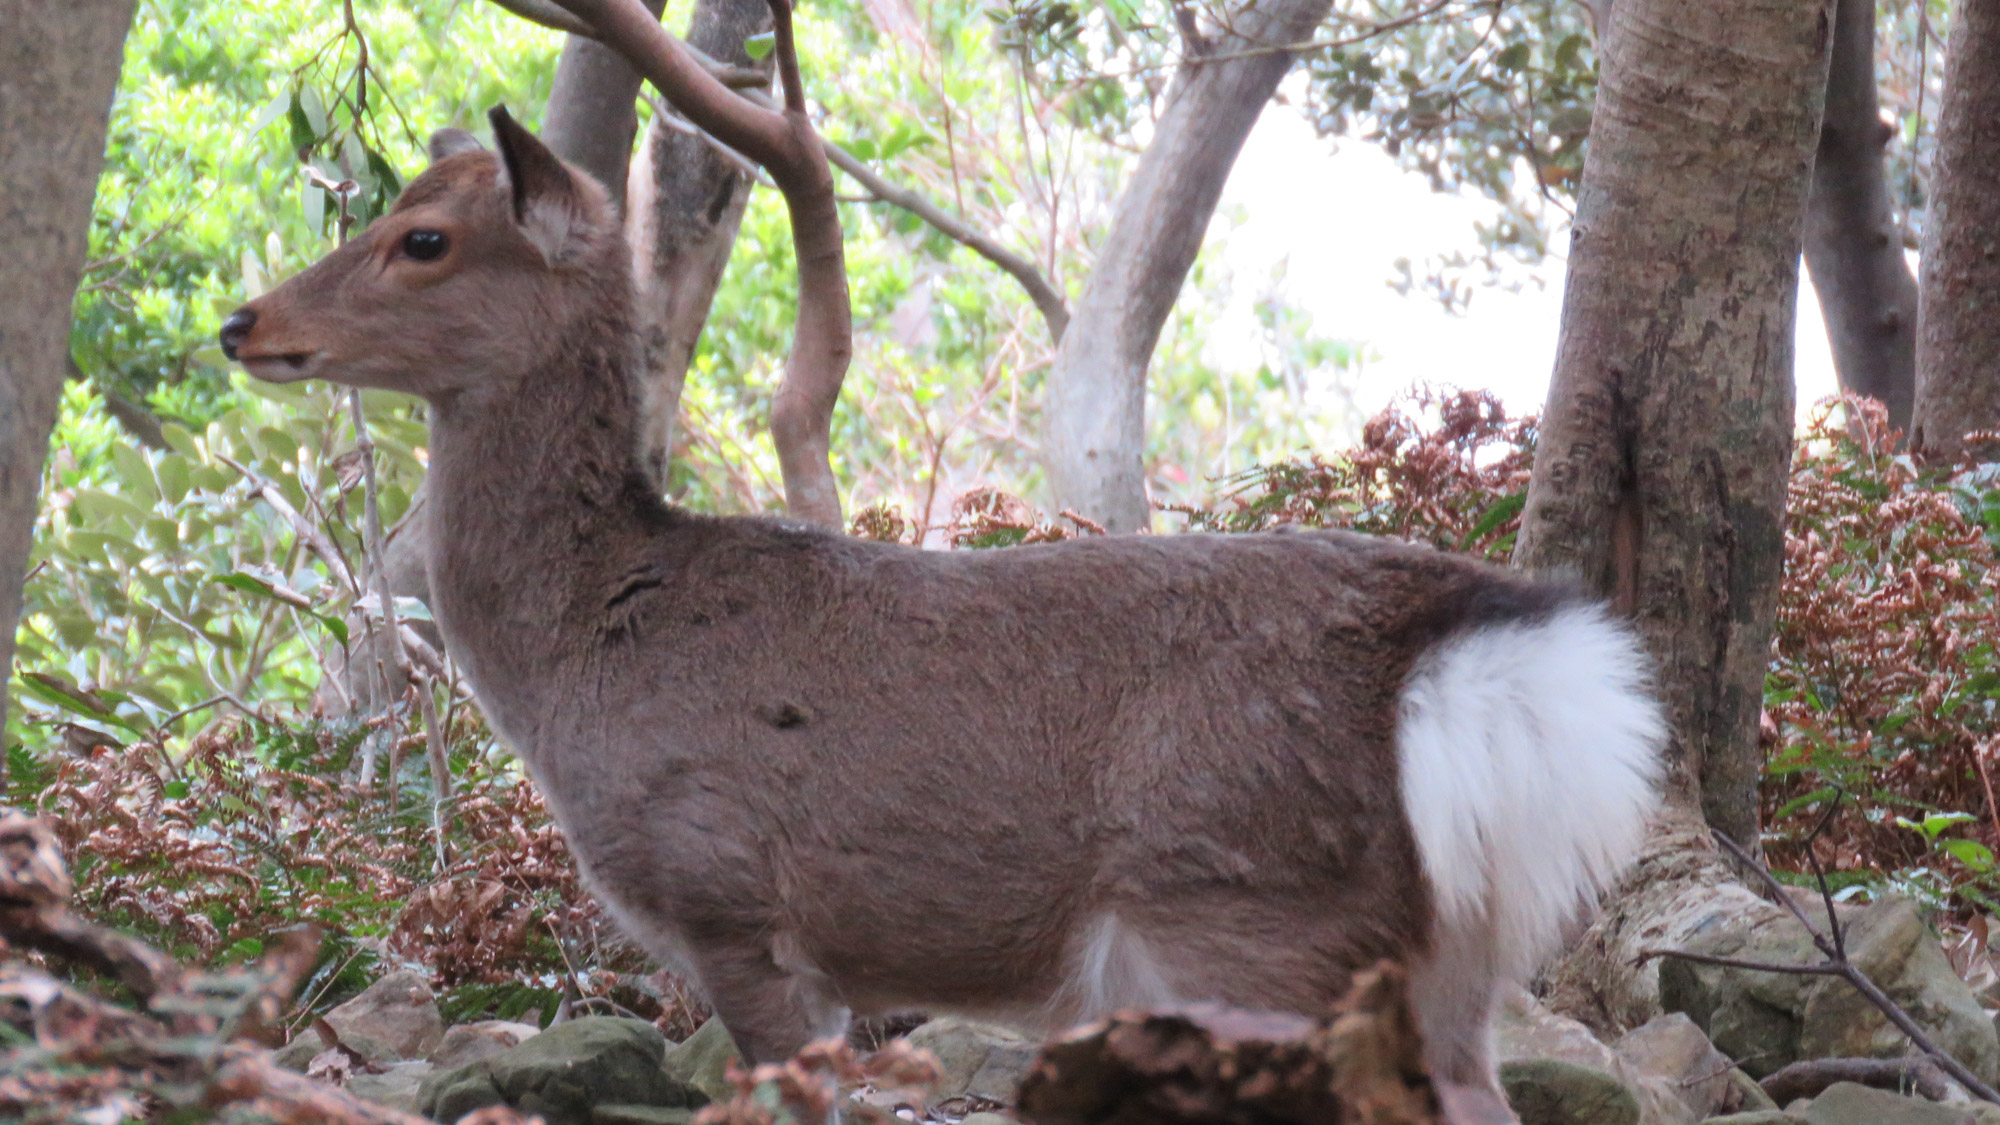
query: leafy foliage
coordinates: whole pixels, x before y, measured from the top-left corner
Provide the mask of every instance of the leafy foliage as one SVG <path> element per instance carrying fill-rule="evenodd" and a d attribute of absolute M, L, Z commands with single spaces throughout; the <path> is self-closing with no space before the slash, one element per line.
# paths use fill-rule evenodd
<path fill-rule="evenodd" d="M 1802 867 L 1798 844 L 1836 788 L 1856 797 L 1816 845 L 1828 868 L 1888 877 L 1921 894 L 1993 911 L 2000 896 L 1992 849 L 2000 843 L 1992 777 L 2000 744 L 2000 671 L 1994 648 L 2000 629 L 2000 485 L 1991 466 L 1919 466 L 1898 452 L 1878 405 L 1850 400 L 1844 426 L 1823 408 L 1799 448 L 1788 497 L 1789 523 L 1776 641 L 1766 690 L 1764 816 L 1774 856 Z"/>

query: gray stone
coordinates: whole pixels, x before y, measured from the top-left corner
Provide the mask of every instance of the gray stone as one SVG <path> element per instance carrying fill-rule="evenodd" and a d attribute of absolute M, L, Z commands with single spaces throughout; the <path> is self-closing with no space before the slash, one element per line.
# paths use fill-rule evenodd
<path fill-rule="evenodd" d="M 593 1113 L 600 1106 L 694 1109 L 709 1099 L 671 1077 L 661 1068 L 667 1042 L 657 1029 L 642 1020 L 590 1016 L 557 1025 L 501 1053 L 432 1075 L 424 1084 L 417 1112 L 448 1122 L 483 1106 L 505 1104 L 525 1114 L 541 1115 L 549 1125 L 599 1125 Z"/>
<path fill-rule="evenodd" d="M 454 1026 L 445 1031 L 439 1045 L 429 1054 L 429 1060 L 440 1069 L 449 1069 L 499 1054 L 536 1035 L 541 1030 L 534 1025 L 509 1021 L 489 1020 Z"/>
<path fill-rule="evenodd" d="M 1741 1095 L 1729 1076 L 1735 1069 L 1730 1059 L 1717 1050 L 1697 1025 L 1683 1013 L 1670 1013 L 1654 1019 L 1621 1037 L 1613 1047 L 1618 1055 L 1639 1072 L 1665 1079 L 1697 1117 L 1705 1117 L 1741 1108 Z"/>
<path fill-rule="evenodd" d="M 452 1122 L 478 1109 L 508 1104 L 483 1064 L 483 1060 L 451 1070 L 434 1072 L 421 1083 L 415 1112 L 439 1121 Z"/>
<path fill-rule="evenodd" d="M 1738 1091 L 1739 1097 L 1738 1104 L 1743 1112 L 1768 1111 L 1775 1112 L 1781 1110 L 1776 1102 L 1763 1089 L 1757 1081 L 1741 1069 L 1737 1068 L 1730 1071 L 1729 1077 L 1732 1085 Z"/>
<path fill-rule="evenodd" d="M 591 1112 L 591 1125 L 688 1125 L 697 1111 L 690 1108 L 676 1108 L 623 1104 L 595 1106 Z"/>
<path fill-rule="evenodd" d="M 1854 1083 L 1835 1083 L 1813 1100 L 1805 1115 L 1808 1125 L 1972 1125 L 1974 1117 L 1966 1107 L 1945 1105 L 1874 1089 Z"/>
<path fill-rule="evenodd" d="M 1542 1058 L 1507 1062 L 1500 1067 L 1500 1080 L 1508 1101 L 1524 1125 L 1638 1125 L 1641 1110 L 1632 1092 L 1610 1075 L 1602 1071 L 1554 1059 Z"/>
<path fill-rule="evenodd" d="M 1036 1057 L 1040 1044 L 1008 1028 L 953 1017 L 931 1020 L 912 1031 L 907 1038 L 912 1046 L 930 1051 L 939 1061 L 942 1077 L 930 1093 L 934 1102 L 968 1095 L 1010 1105 L 1016 1101 L 1019 1084 Z"/>
<path fill-rule="evenodd" d="M 387 1045 L 398 1058 L 417 1059 L 425 1057 L 443 1037 L 443 1021 L 424 975 L 410 971 L 398 971 L 382 977 L 356 997 L 329 1011 L 325 1018 L 345 1043 L 365 1056 L 369 1053 L 356 1043 L 359 1037 L 370 1037 Z"/>
<path fill-rule="evenodd" d="M 1806 1125 L 1806 1118 L 1774 1109 L 1762 1109 L 1753 1111 L 1724 1115 L 1707 1119 L 1700 1125 Z"/>
<path fill-rule="evenodd" d="M 960 1121 L 958 1125 L 1020 1125 L 1016 1119 L 994 1112 L 979 1112 L 968 1115 Z"/>
<path fill-rule="evenodd" d="M 1602 1043 L 1581 1022 L 1556 1014 L 1524 990 L 1516 988 L 1505 994 L 1497 1024 L 1497 1058 L 1501 1063 L 1546 1060 L 1559 1061 L 1608 1075 L 1631 1092 L 1639 1105 L 1639 1125 L 1694 1125 L 1702 1115 L 1683 1099 L 1676 1080 L 1644 1072 Z"/>
<path fill-rule="evenodd" d="M 412 1061 L 395 1064 L 380 1073 L 356 1073 L 349 1078 L 346 1089 L 355 1096 L 382 1106 L 410 1113 L 417 1112 L 422 1082 L 434 1069 L 430 1062 Z"/>
<path fill-rule="evenodd" d="M 312 1059 L 326 1048 L 318 1034 L 309 1029 L 288 1043 L 273 1052 L 273 1061 L 284 1069 L 303 1074 Z"/>
<path fill-rule="evenodd" d="M 317 1032 L 309 1029 L 275 1052 L 274 1059 L 279 1065 L 304 1074 L 312 1060 L 329 1048 Z M 405 1061 L 403 1056 L 391 1045 L 379 1038 L 357 1031 L 341 1036 L 341 1044 L 370 1064 L 380 1067 Z"/>
<path fill-rule="evenodd" d="M 1895 1057 L 1911 1052 L 1907 1040 L 1843 978 L 1747 971 L 1666 958 L 1660 965 L 1661 1006 L 1689 1015 L 1723 1053 L 1745 1060 L 1743 1068 L 1760 1079 L 1799 1059 L 1834 1057 Z M 1888 899 L 1869 906 L 1840 909 L 1852 961 L 1905 1009 L 1937 1042 L 1988 1082 L 2000 1077 L 2000 1037 L 1968 987 L 1951 968 L 1930 929 L 1907 900 Z M 1682 944 L 1690 951 L 1784 964 L 1815 964 L 1823 958 L 1795 919 L 1772 917 L 1745 931 L 1720 914 Z M 1807 909 L 1823 929 L 1824 907 Z"/>
<path fill-rule="evenodd" d="M 719 1019 L 711 1017 L 687 1040 L 667 1051 L 663 1064 L 665 1072 L 677 1081 L 703 1093 L 709 1100 L 724 1101 L 734 1095 L 735 1089 L 725 1076 L 731 1064 L 740 1063 L 740 1056 L 728 1032 Z"/>

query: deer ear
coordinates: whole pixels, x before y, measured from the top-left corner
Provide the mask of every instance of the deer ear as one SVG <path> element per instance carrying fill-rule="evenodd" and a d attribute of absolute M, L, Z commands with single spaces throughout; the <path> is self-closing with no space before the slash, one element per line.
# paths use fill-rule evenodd
<path fill-rule="evenodd" d="M 483 147 L 471 133 L 453 127 L 435 131 L 429 140 L 428 152 L 433 162 L 437 162 L 452 156 L 467 152 L 484 151 Z"/>
<path fill-rule="evenodd" d="M 496 106 L 489 114 L 502 165 L 502 180 L 509 193 L 512 212 L 520 231 L 540 250 L 550 266 L 558 265 L 579 248 L 587 232 L 586 203 L 572 173 L 557 156 L 512 118 L 505 108 Z"/>

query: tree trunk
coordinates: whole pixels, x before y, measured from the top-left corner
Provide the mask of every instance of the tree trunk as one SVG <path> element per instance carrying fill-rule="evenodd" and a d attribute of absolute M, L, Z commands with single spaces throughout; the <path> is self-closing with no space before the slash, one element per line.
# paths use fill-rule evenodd
<path fill-rule="evenodd" d="M 1838 0 L 1824 120 L 1821 130 L 1805 227 L 1805 259 L 1823 309 L 1839 383 L 1845 391 L 1879 399 L 1887 408 L 1892 426 L 1908 431 L 1914 394 L 1917 287 L 1897 234 L 1883 162 L 1883 147 L 1893 132 L 1881 119 L 1875 68 L 1875 0 Z"/>
<path fill-rule="evenodd" d="M 1246 138 L 1292 60 L 1284 52 L 1242 53 L 1308 39 L 1329 10 L 1331 0 L 1276 0 L 1235 9 L 1233 29 L 1204 44 L 1213 61 L 1192 61 L 1183 67 L 1153 136 L 1116 208 L 1113 223 L 1059 345 L 1048 378 L 1043 425 L 1047 466 L 1055 505 L 1095 520 L 1114 533 L 1144 530 L 1151 522 L 1143 467 L 1146 377 L 1157 339 L 1196 257 L 1223 186 Z"/>
<path fill-rule="evenodd" d="M 1946 458 L 1967 450 L 1966 434 L 2000 429 L 2000 0 L 1960 0 L 1953 14 L 1923 243 L 1921 311 L 1917 348 L 1917 394 L 1912 446 L 1923 453 Z M 1972 451 L 1985 458 L 2000 456 L 2000 443 L 1982 440 Z"/>
<path fill-rule="evenodd" d="M 741 225 L 750 185 L 749 177 L 705 140 L 657 116 L 647 132 L 633 171 L 627 231 L 634 253 L 644 384 L 642 437 L 645 459 L 663 486 L 672 452 L 673 433 L 687 370 Z M 686 41 L 714 58 L 740 66 L 757 66 L 744 50 L 744 39 L 770 29 L 770 10 L 765 0 L 700 0 L 691 19 Z"/>
<path fill-rule="evenodd" d="M 643 80 L 617 53 L 593 40 L 573 35 L 567 37 L 560 57 L 541 136 L 545 144 L 559 156 L 591 174 L 603 184 L 622 209 L 625 202 L 627 174 L 637 123 L 635 104 Z M 641 0 L 657 17 L 665 0 Z"/>
<path fill-rule="evenodd" d="M 0 244 L 7 256 L 7 268 L 0 271 L 0 671 L 11 673 L 15 634 L 38 499 L 39 478 L 66 373 L 72 302 L 85 260 L 92 205 L 105 145 L 109 111 L 121 67 L 123 42 L 134 10 L 134 0 L 82 0 L 58 5 L 39 0 L 0 0 L 0 191 Z M 0 675 L 0 717 L 6 710 L 6 675 Z"/>
<path fill-rule="evenodd" d="M 1792 339 L 1801 244 L 1832 29 L 1833 0 L 1619 0 L 1608 43 L 1573 235 L 1559 351 L 1515 560 L 1533 571 L 1574 574 L 1634 617 L 1657 661 L 1657 683 L 1671 723 L 1669 814 L 1636 876 L 1557 975 L 1558 993 L 1576 1014 L 1626 1019 L 1657 1003 L 1657 970 L 1636 972 L 1618 958 L 1644 929 L 1682 915 L 1690 892 L 1727 879 L 1727 868 L 1705 851 L 1704 821 L 1753 846 L 1756 839 L 1757 727 L 1783 555 L 1782 524 L 1793 415 Z"/>

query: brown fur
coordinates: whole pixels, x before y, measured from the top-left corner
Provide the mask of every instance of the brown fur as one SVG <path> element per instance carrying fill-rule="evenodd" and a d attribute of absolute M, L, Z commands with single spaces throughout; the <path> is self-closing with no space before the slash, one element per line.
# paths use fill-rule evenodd
<path fill-rule="evenodd" d="M 518 231 L 494 157 L 471 152 L 439 161 L 371 231 L 249 307 L 256 323 L 236 344 L 255 372 L 410 389 L 432 402 L 433 611 L 494 724 L 527 761 L 598 891 L 648 948 L 698 980 L 751 1060 L 783 1058 L 851 1010 L 954 1009 L 1047 1026 L 1103 1014 L 1089 1006 L 1134 997 L 1077 986 L 1094 927 L 1114 926 L 1127 969 L 1156 969 L 1182 998 L 1325 1013 L 1356 970 L 1383 958 L 1422 960 L 1433 942 L 1430 900 L 1398 794 L 1395 708 L 1407 672 L 1429 645 L 1475 624 L 1546 613 L 1560 596 L 1485 566 L 1420 548 L 1335 532 L 1093 539 L 999 551 L 941 553 L 851 539 L 773 519 L 701 517 L 663 504 L 638 464 L 627 255 L 596 186 L 576 180 L 574 242 L 552 261 Z M 438 264 L 397 260 L 397 242 L 419 225 L 447 231 L 454 251 Z M 1447 1040 L 1483 1042 L 1481 969 Z"/>

